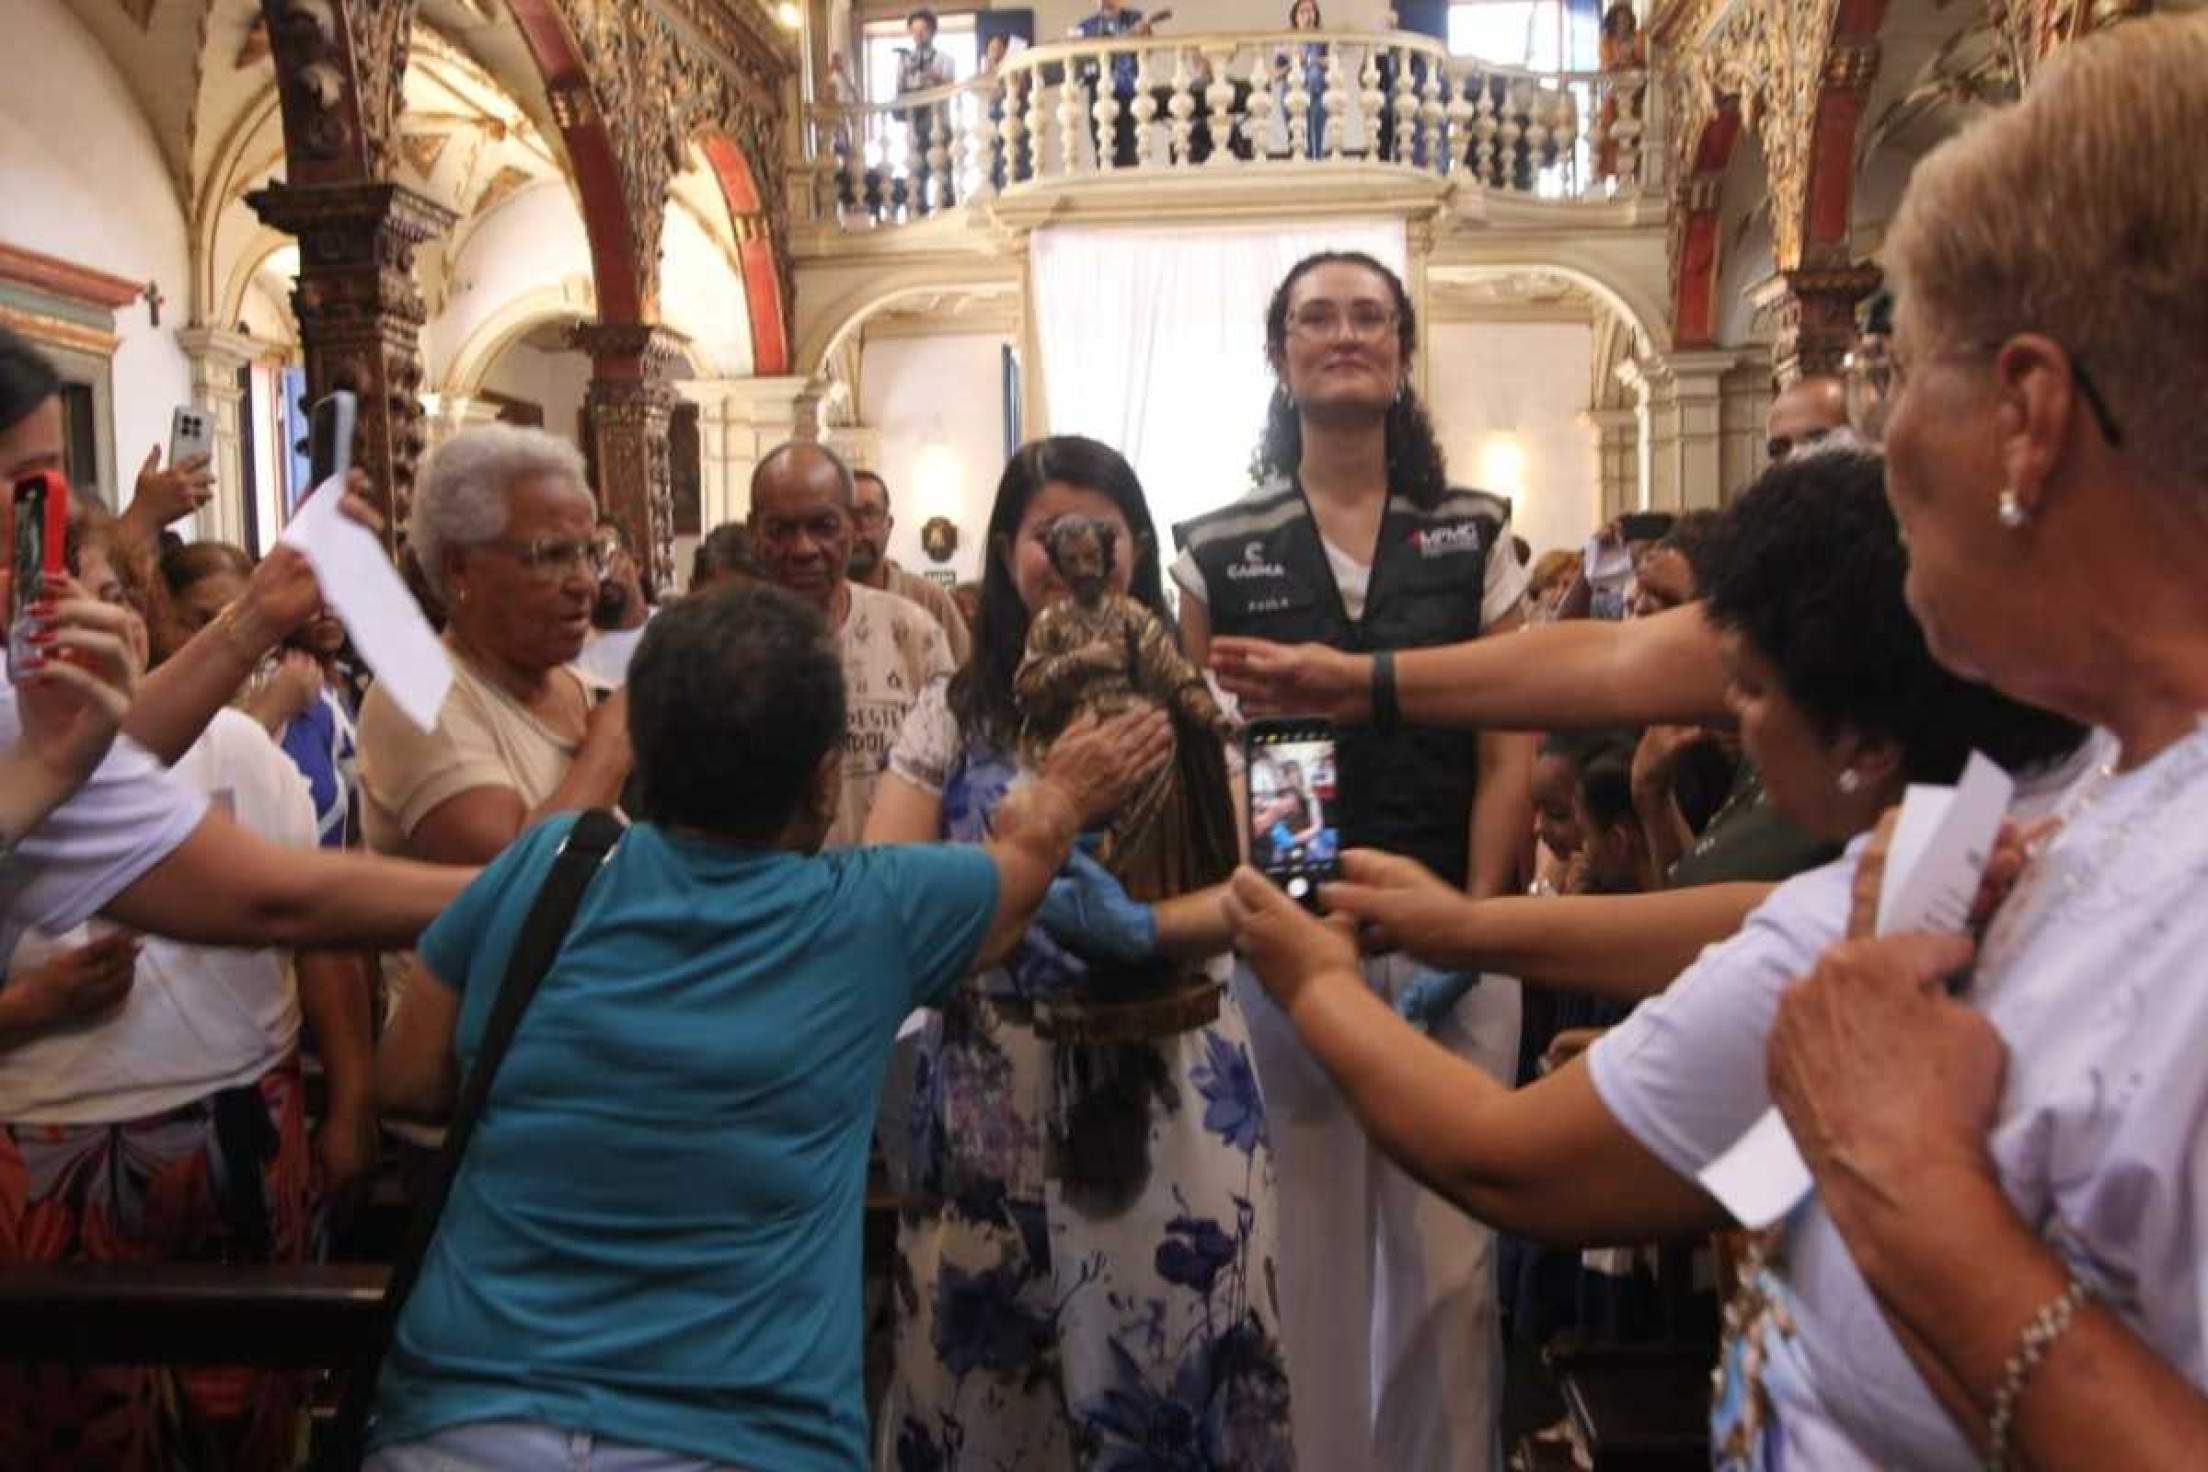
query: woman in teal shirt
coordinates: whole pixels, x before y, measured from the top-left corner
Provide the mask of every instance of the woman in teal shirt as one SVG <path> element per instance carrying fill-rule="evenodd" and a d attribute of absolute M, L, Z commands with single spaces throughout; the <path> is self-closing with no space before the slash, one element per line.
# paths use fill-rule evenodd
<path fill-rule="evenodd" d="M 654 621 L 632 665 L 630 722 L 643 794 L 640 813 L 588 890 L 566 943 L 527 1010 L 479 1124 L 383 1372 L 369 1465 L 380 1472 L 598 1464 L 641 1472 L 715 1465 L 779 1472 L 863 1467 L 867 1428 L 861 1393 L 861 1222 L 866 1150 L 892 1038 L 901 1020 L 1019 939 L 1077 832 L 1114 809 L 1167 750 L 1162 719 L 1137 717 L 1069 732 L 1036 780 L 999 810 L 994 837 L 984 845 L 817 852 L 834 810 L 844 718 L 840 663 L 818 616 L 778 590 L 744 585 L 672 606 Z M 514 941 L 573 819 L 554 819 L 521 837 L 422 937 L 422 978 L 388 1032 L 378 1060 L 384 1109 L 437 1120 L 477 1050 Z"/>

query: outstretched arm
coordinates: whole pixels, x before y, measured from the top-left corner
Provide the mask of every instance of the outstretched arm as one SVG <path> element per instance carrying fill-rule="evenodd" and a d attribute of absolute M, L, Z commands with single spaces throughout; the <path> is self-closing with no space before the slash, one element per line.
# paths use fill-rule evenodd
<path fill-rule="evenodd" d="M 1368 850 L 1352 850 L 1343 856 L 1344 881 L 1322 891 L 1328 908 L 1354 917 L 1370 927 L 1377 942 L 1447 971 L 1493 971 L 1517 976 L 1529 984 L 1570 988 L 1629 1003 L 1657 994 L 1690 965 L 1705 946 L 1734 934 L 1774 887 L 1748 883 L 1714 885 L 1636 895 L 1469 898 L 1412 860 Z"/>
<path fill-rule="evenodd" d="M 1716 632 L 1699 608 L 1692 606 L 1629 622 L 1574 621 L 1527 628 L 1503 638 L 1485 638 L 1450 646 L 1398 652 L 1395 663 L 1399 707 L 1406 722 L 1442 727 L 1550 730 L 1659 722 L 1730 723 L 1724 697 L 1728 679 Z M 1242 700 L 1246 714 L 1322 714 L 1347 725 L 1371 720 L 1372 657 L 1314 644 L 1290 645 L 1223 635 L 1209 641 L 1209 659 L 1223 686 Z"/>
<path fill-rule="evenodd" d="M 1512 1090 L 1399 1019 L 1364 983 L 1347 926 L 1317 921 L 1257 873 L 1238 870 L 1226 902 L 1239 948 L 1348 1100 L 1371 1138 L 1407 1171 L 1485 1223 L 1558 1244 L 1623 1243 L 1701 1234 L 1729 1220 L 1716 1202 L 1650 1154 L 1607 1112 L 1581 1060 L 1524 1089 Z"/>

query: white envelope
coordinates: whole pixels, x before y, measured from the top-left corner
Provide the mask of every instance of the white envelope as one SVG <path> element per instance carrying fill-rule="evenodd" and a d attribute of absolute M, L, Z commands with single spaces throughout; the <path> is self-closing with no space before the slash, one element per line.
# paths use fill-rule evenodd
<path fill-rule="evenodd" d="M 432 730 L 454 678 L 446 652 L 375 534 L 341 512 L 342 483 L 334 478 L 314 490 L 285 529 L 280 540 L 300 551 L 312 564 L 326 604 L 345 625 L 355 648 L 385 691 L 414 725 L 424 731 Z"/>

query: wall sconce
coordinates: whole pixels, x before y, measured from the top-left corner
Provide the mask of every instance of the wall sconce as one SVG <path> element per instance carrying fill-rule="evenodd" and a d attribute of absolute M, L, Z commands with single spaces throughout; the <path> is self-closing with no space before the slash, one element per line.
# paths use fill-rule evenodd
<path fill-rule="evenodd" d="M 1504 432 L 1489 435 L 1479 454 L 1478 485 L 1483 489 L 1506 496 L 1515 502 L 1524 497 L 1527 459 L 1522 442 L 1516 434 Z"/>
<path fill-rule="evenodd" d="M 918 507 L 929 515 L 955 518 L 961 510 L 961 467 L 958 457 L 938 435 L 931 435 L 921 448 L 915 460 L 913 478 Z"/>
<path fill-rule="evenodd" d="M 803 10 L 792 0 L 782 0 L 774 9 L 775 19 L 783 28 L 794 31 L 802 27 L 804 19 Z"/>

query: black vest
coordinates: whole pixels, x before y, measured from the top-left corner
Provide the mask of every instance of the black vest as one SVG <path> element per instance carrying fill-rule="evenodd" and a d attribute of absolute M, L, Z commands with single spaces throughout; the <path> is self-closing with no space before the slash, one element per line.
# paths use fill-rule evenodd
<path fill-rule="evenodd" d="M 1302 489 L 1276 480 L 1223 509 L 1175 526 L 1176 542 L 1192 557 L 1203 580 L 1212 632 L 1286 643 L 1318 642 L 1351 652 L 1410 649 L 1464 642 L 1480 635 L 1489 554 L 1508 523 L 1509 503 L 1483 492 L 1451 489 L 1429 510 L 1392 495 L 1381 528 L 1362 619 L 1349 619 Z M 1337 805 L 1345 846 L 1375 847 L 1416 858 L 1455 886 L 1468 878 L 1470 814 L 1477 784 L 1478 738 L 1475 732 L 1403 725 L 1390 735 L 1361 726 L 1340 731 Z"/>

